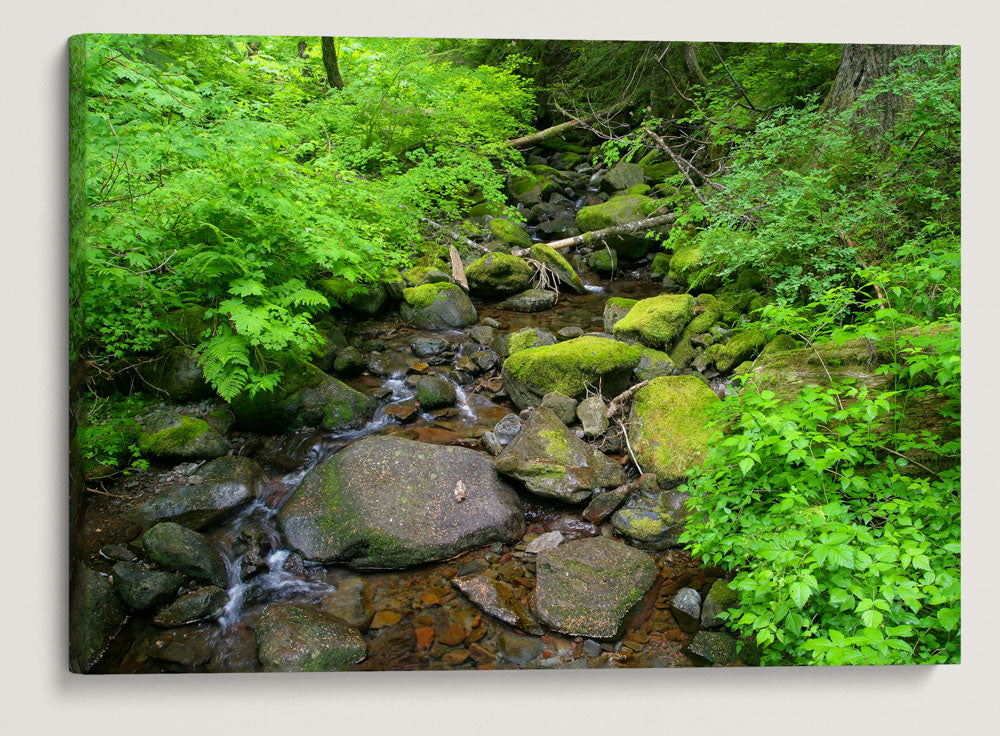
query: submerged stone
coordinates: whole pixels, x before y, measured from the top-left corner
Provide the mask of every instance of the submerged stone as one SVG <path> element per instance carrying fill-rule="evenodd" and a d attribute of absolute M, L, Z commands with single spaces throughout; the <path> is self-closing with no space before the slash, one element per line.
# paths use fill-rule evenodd
<path fill-rule="evenodd" d="M 524 534 L 524 520 L 517 494 L 497 477 L 490 455 L 459 447 L 432 445 L 392 436 L 373 436 L 355 442 L 311 470 L 278 515 L 278 526 L 289 545 L 309 559 L 324 562 L 345 562 L 357 568 L 396 568 L 445 559 L 463 551 L 496 541 L 513 542 Z M 463 493 L 456 493 L 460 481 Z"/>
<path fill-rule="evenodd" d="M 136 610 L 143 610 L 160 606 L 172 600 L 186 579 L 181 575 L 155 570 L 148 570 L 133 562 L 123 561 L 116 563 L 113 568 L 113 582 L 120 596 L 128 606 Z"/>
<path fill-rule="evenodd" d="M 318 672 L 344 669 L 363 660 L 367 653 L 367 646 L 358 630 L 333 617 L 303 606 L 284 604 L 267 605 L 257 624 L 256 637 L 259 660 L 266 670 L 289 672 Z"/>
<path fill-rule="evenodd" d="M 531 613 L 517 597 L 511 585 L 484 575 L 471 575 L 452 579 L 452 584 L 468 597 L 470 601 L 491 616 L 533 634 L 540 634 L 544 632 Z"/>
<path fill-rule="evenodd" d="M 371 622 L 374 614 L 374 588 L 372 584 L 363 578 L 357 577 L 345 580 L 338 584 L 337 590 L 325 599 L 322 606 L 323 612 L 359 629 L 366 629 Z"/>
<path fill-rule="evenodd" d="M 622 543 L 601 536 L 564 543 L 556 548 L 538 553 L 535 607 L 538 618 L 550 628 L 570 635 L 604 639 L 614 638 L 620 633 L 627 615 L 656 581 L 657 567 L 649 556 Z"/>

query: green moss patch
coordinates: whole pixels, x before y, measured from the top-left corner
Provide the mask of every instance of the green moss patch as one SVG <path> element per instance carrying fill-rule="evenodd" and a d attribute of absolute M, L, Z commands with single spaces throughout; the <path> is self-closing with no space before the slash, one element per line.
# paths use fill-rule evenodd
<path fill-rule="evenodd" d="M 649 347 L 657 349 L 670 348 L 692 317 L 695 301 L 690 294 L 665 294 L 657 297 L 641 300 L 633 306 L 629 312 L 614 325 L 614 333 L 617 338 L 637 341 Z"/>

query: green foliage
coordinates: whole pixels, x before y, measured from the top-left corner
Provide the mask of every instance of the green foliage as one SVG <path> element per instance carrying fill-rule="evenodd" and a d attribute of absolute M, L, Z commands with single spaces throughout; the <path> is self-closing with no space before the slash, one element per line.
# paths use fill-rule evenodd
<path fill-rule="evenodd" d="M 96 473 L 97 478 L 114 476 L 119 471 L 126 473 L 147 468 L 148 462 L 141 458 L 139 444 L 140 426 L 137 419 L 148 412 L 151 405 L 159 399 L 141 394 L 126 396 L 116 394 L 105 398 L 87 398 L 83 400 L 76 438 L 89 478 Z"/>
<path fill-rule="evenodd" d="M 183 36 L 91 35 L 86 37 L 86 231 L 83 252 L 88 277 L 79 304 L 87 355 L 95 362 L 147 351 L 161 344 L 170 312 L 192 304 L 205 308 L 218 326 L 197 347 L 207 378 L 223 398 L 273 387 L 279 379 L 276 357 L 287 350 L 305 356 L 319 339 L 310 322 L 331 305 L 309 286 L 321 278 L 340 277 L 353 282 L 372 281 L 409 262 L 420 236 L 419 218 L 455 218 L 472 193 L 499 205 L 505 179 L 496 164 L 518 166 L 519 155 L 501 144 L 521 130 L 532 103 L 526 84 L 510 71 L 489 67 L 471 68 L 454 65 L 436 55 L 434 42 L 415 39 L 344 39 L 339 45 L 345 90 L 330 90 L 323 81 L 318 38 L 311 39 L 305 58 L 298 57 L 296 38 Z M 260 44 L 257 54 L 246 53 L 249 40 Z"/>

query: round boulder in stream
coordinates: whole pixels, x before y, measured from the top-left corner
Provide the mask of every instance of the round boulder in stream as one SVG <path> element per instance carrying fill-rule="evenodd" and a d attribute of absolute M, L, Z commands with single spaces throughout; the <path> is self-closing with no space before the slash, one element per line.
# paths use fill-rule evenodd
<path fill-rule="evenodd" d="M 477 322 L 478 314 L 470 299 L 459 285 L 448 283 L 433 283 L 405 289 L 403 293 L 403 302 L 400 308 L 402 315 L 407 322 L 420 329 L 458 329 Z"/>
<path fill-rule="evenodd" d="M 432 445 L 393 436 L 374 436 L 357 441 L 311 470 L 278 515 L 278 527 L 290 546 L 311 560 L 322 562 L 345 562 L 358 569 L 392 569 L 446 559 L 462 551 L 498 541 L 511 543 L 520 539 L 526 528 L 518 495 L 497 476 L 490 455 L 464 448 Z"/>
<path fill-rule="evenodd" d="M 333 617 L 310 608 L 287 604 L 268 605 L 259 619 L 256 630 L 258 657 L 265 669 L 272 671 L 326 671 L 343 669 L 364 659 L 367 653 L 367 647 L 359 631 Z"/>
<path fill-rule="evenodd" d="M 552 629 L 571 635 L 602 639 L 614 638 L 620 633 L 627 615 L 656 581 L 657 567 L 649 556 L 620 542 L 602 537 L 569 541 L 556 548 L 539 552 L 537 560 L 537 579 L 535 593 L 535 607 L 538 618 Z"/>

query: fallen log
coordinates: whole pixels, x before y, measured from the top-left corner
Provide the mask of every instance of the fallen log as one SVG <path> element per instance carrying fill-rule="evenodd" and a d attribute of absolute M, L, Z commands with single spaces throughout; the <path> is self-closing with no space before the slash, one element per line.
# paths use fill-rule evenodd
<path fill-rule="evenodd" d="M 582 124 L 582 120 L 574 119 L 537 132 L 535 133 L 508 141 L 508 145 L 515 148 L 527 148 L 538 144 L 547 139 L 558 136 L 569 130 Z"/>
<path fill-rule="evenodd" d="M 468 293 L 469 287 L 463 262 L 457 249 L 452 243 L 449 247 L 449 253 L 452 270 L 452 276 L 459 285 Z"/>
<path fill-rule="evenodd" d="M 676 218 L 674 213 L 663 214 L 635 222 L 585 233 L 580 235 L 551 242 L 545 244 L 552 248 L 557 249 L 575 246 L 604 240 L 613 236 L 630 234 L 647 230 L 663 225 L 672 223 Z M 522 256 L 530 253 L 530 248 L 512 251 L 513 255 Z"/>

